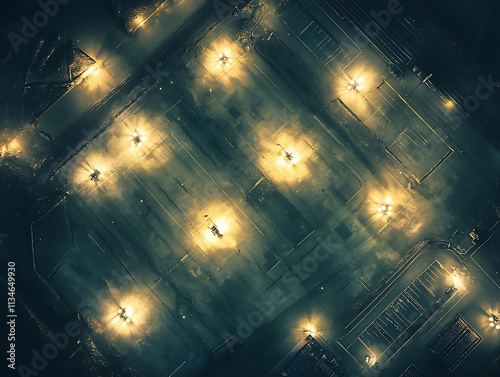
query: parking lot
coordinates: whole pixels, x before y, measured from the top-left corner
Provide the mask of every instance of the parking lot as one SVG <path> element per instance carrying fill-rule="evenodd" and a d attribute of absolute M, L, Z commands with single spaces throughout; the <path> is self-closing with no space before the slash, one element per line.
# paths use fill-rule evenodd
<path fill-rule="evenodd" d="M 354 33 L 345 21 L 325 12 L 320 2 L 302 1 L 303 8 L 294 3 L 282 14 L 270 13 L 266 4 L 224 19 L 179 54 L 160 61 L 174 73 L 115 118 L 103 113 L 102 131 L 54 175 L 55 182 L 67 196 L 58 209 L 66 217 L 57 231 L 41 221 L 34 230 L 34 259 L 55 290 L 75 306 L 103 291 L 104 302 L 85 318 L 89 325 L 146 375 L 173 374 L 182 366 L 187 376 L 202 365 L 212 363 L 212 351 L 241 335 L 242 321 L 261 315 L 261 323 L 251 326 L 249 339 L 244 336 L 246 375 L 261 375 L 293 347 L 288 346 L 309 331 L 303 324 L 318 319 L 321 335 L 333 342 L 365 311 L 364 300 L 380 290 L 380 282 L 415 243 L 447 235 L 458 216 L 452 209 L 457 199 L 451 194 L 459 184 L 454 168 L 470 169 L 444 135 L 435 131 L 435 121 L 403 95 L 405 85 L 389 75 L 386 63 L 371 46 L 354 44 Z M 386 363 L 422 325 L 422 321 L 459 298 L 455 292 L 445 293 L 454 283 L 449 272 L 438 262 L 427 262 L 381 303 L 339 342 L 358 363 Z M 72 246 L 54 264 L 51 246 L 63 231 Z M 279 292 L 284 300 L 268 316 L 262 317 L 260 304 Z M 432 184 L 420 186 L 444 161 L 453 161 Z M 123 306 L 131 316 L 133 327 L 124 327 L 117 312 Z M 245 43 L 245 25 L 256 23 L 253 43 Z M 113 273 L 131 278 L 126 286 L 116 286 L 111 279 Z M 234 375 L 242 370 L 236 362 L 216 376 Z M 325 254 L 323 243 L 336 245 L 322 262 L 314 256 Z M 450 175 L 457 185 L 447 187 Z"/>
<path fill-rule="evenodd" d="M 420 327 L 443 305 L 454 299 L 457 292 L 452 276 L 438 261 L 434 261 L 381 312 L 346 348 L 361 364 L 366 366 L 365 357 L 369 356 L 371 361 L 367 365 L 376 361 L 382 365 L 393 356 Z"/>

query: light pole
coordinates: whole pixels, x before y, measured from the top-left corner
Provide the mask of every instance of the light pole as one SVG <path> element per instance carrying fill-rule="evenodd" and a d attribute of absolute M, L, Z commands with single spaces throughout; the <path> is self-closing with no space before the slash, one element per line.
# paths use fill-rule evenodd
<path fill-rule="evenodd" d="M 277 145 L 282 149 L 284 153 L 285 153 L 283 157 L 286 162 L 290 164 L 293 159 L 293 157 L 292 153 L 289 152 L 285 150 L 285 149 L 282 145 L 278 143 Z"/>
<path fill-rule="evenodd" d="M 90 173 L 91 173 L 90 176 L 91 181 L 97 182 L 98 180 L 99 182 L 99 175 L 101 174 L 99 170 L 95 169 L 96 170 L 91 170 Z"/>
<path fill-rule="evenodd" d="M 356 90 L 359 89 L 360 83 L 356 80 L 352 80 L 349 82 L 348 89 L 352 90 Z"/>
<path fill-rule="evenodd" d="M 136 147 L 138 147 L 142 146 L 142 143 L 145 139 L 145 137 L 134 131 L 133 136 L 130 137 L 130 138 L 133 142 Z"/>
<path fill-rule="evenodd" d="M 222 234 L 217 226 L 208 215 L 205 215 L 211 223 L 209 226 L 209 228 L 211 232 L 214 236 L 218 238 L 222 238 L 223 236 L 223 234 Z"/>
<path fill-rule="evenodd" d="M 489 317 L 490 325 L 490 327 L 494 327 L 497 331 L 498 330 L 500 329 L 500 318 L 493 314 Z"/>
<path fill-rule="evenodd" d="M 390 216 L 392 213 L 392 206 L 391 206 L 388 204 L 380 204 L 382 205 L 378 208 L 378 212 L 379 212 L 385 215 Z"/>
<path fill-rule="evenodd" d="M 130 317 L 126 314 L 125 309 L 126 308 L 121 308 L 118 310 L 118 314 L 120 318 L 123 322 L 130 323 L 131 321 Z"/>
<path fill-rule="evenodd" d="M 232 61 L 233 60 L 224 54 L 219 54 L 218 61 L 219 65 L 223 65 L 227 67 Z"/>

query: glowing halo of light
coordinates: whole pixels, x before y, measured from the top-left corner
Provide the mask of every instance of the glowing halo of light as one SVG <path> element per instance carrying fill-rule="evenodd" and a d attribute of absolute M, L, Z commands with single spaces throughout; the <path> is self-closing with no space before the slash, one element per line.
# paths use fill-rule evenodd
<path fill-rule="evenodd" d="M 229 55 L 221 53 L 220 53 L 218 57 L 218 63 L 219 65 L 223 65 L 227 68 L 232 61 L 232 60 Z"/>
<path fill-rule="evenodd" d="M 350 80 L 348 85 L 347 86 L 348 89 L 351 90 L 355 91 L 356 90 L 360 90 L 361 88 L 361 80 L 363 79 L 358 79 L 354 80 Z"/>
<path fill-rule="evenodd" d="M 143 142 L 145 139 L 144 135 L 136 131 L 135 131 L 130 138 L 132 140 L 135 147 L 141 147 L 143 144 Z"/>
<path fill-rule="evenodd" d="M 83 79 L 87 78 L 94 77 L 100 74 L 100 70 L 98 66 L 94 63 L 94 64 L 90 66 L 87 70 L 83 72 L 81 76 Z"/>
<path fill-rule="evenodd" d="M 89 174 L 90 180 L 95 182 L 99 181 L 99 177 L 101 173 L 99 170 L 95 169 L 91 169 L 90 172 L 90 176 Z"/>
<path fill-rule="evenodd" d="M 491 314 L 489 318 L 489 326 L 497 330 L 500 330 L 500 316 L 499 318 L 498 314 Z"/>
<path fill-rule="evenodd" d="M 385 216 L 390 216 L 393 214 L 392 211 L 393 207 L 390 205 L 386 203 L 381 203 L 377 209 L 377 212 Z"/>
<path fill-rule="evenodd" d="M 293 132 L 292 126 L 290 126 L 291 130 L 282 132 L 271 140 L 262 140 L 259 146 L 262 154 L 267 158 L 260 160 L 261 166 L 269 175 L 270 179 L 280 184 L 298 184 L 311 175 L 309 163 L 314 156 L 314 151 L 308 143 L 304 141 L 303 137 L 297 136 L 297 132 Z"/>

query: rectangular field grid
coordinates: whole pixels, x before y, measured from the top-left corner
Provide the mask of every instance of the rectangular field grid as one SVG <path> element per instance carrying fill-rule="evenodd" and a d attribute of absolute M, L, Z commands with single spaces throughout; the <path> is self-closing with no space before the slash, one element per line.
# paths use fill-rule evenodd
<path fill-rule="evenodd" d="M 433 132 L 429 129 L 421 127 L 420 132 L 409 125 L 396 139 L 389 149 L 395 158 L 413 175 L 417 182 L 421 183 L 443 162 L 452 154 L 453 150 L 445 143 Z"/>
<path fill-rule="evenodd" d="M 343 70 L 363 52 L 343 31 L 331 18 L 328 18 L 328 30 L 314 18 L 313 14 L 323 15 L 324 11 L 314 2 L 311 2 L 302 9 L 298 7 L 291 7 L 283 13 L 282 18 L 289 28 L 305 46 L 311 52 L 328 68 L 333 75 L 336 75 Z M 332 35 L 345 36 L 342 40 L 338 40 Z"/>

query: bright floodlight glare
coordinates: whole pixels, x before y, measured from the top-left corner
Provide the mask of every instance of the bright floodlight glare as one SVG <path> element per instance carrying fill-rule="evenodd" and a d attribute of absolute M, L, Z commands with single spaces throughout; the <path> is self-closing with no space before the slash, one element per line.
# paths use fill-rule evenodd
<path fill-rule="evenodd" d="M 293 154 L 287 151 L 282 145 L 278 143 L 277 145 L 282 149 L 284 153 L 283 157 L 286 162 L 287 163 L 291 163 L 293 159 Z"/>
<path fill-rule="evenodd" d="M 214 236 L 218 238 L 222 238 L 223 234 L 222 234 L 217 226 L 213 221 L 208 215 L 205 215 L 205 216 L 210 222 L 209 228 L 211 232 Z"/>
<path fill-rule="evenodd" d="M 392 213 L 391 211 L 393 207 L 387 204 L 380 204 L 380 207 L 378 207 L 378 212 L 379 212 L 384 215 L 390 216 Z"/>
<path fill-rule="evenodd" d="M 118 311 L 120 319 L 124 322 L 129 323 L 131 322 L 131 320 L 126 313 L 125 309 L 123 308 L 124 309 L 119 309 Z"/>
<path fill-rule="evenodd" d="M 285 161 L 288 163 L 290 163 L 293 159 L 293 155 L 289 152 L 285 152 L 284 157 Z"/>
<path fill-rule="evenodd" d="M 209 226 L 210 229 L 213 235 L 218 238 L 221 238 L 223 235 L 220 231 L 216 224 L 213 223 L 213 224 Z"/>
<path fill-rule="evenodd" d="M 304 329 L 303 331 L 308 334 L 312 336 L 317 333 L 317 331 L 313 324 L 309 324 L 309 326 L 305 328 Z"/>
<path fill-rule="evenodd" d="M 98 181 L 99 179 L 100 171 L 96 169 L 91 169 L 90 174 L 91 172 L 90 177 L 91 181 Z"/>
<path fill-rule="evenodd" d="M 222 65 L 229 66 L 229 63 L 233 62 L 231 61 L 233 60 L 224 54 L 219 54 L 218 61 L 219 64 Z"/>
<path fill-rule="evenodd" d="M 135 17 L 134 21 L 136 25 L 140 27 L 144 22 L 144 18 L 139 15 Z"/>
<path fill-rule="evenodd" d="M 304 332 L 312 335 L 312 334 L 316 333 L 316 330 L 314 328 L 310 327 L 308 328 L 307 328 L 303 330 Z"/>
<path fill-rule="evenodd" d="M 97 76 L 100 72 L 99 68 L 94 64 L 95 65 L 91 65 L 82 75 L 82 78 L 86 78 L 90 76 Z"/>
<path fill-rule="evenodd" d="M 495 327 L 496 330 L 500 329 L 500 319 L 496 314 L 495 316 L 494 314 L 489 317 L 490 325 L 491 327 Z"/>
<path fill-rule="evenodd" d="M 134 144 L 139 147 L 142 146 L 142 141 L 146 140 L 144 139 L 146 138 L 142 135 L 136 132 L 134 132 L 132 137 L 131 138 Z"/>
<path fill-rule="evenodd" d="M 348 89 L 353 90 L 359 89 L 360 84 L 359 82 L 355 80 L 352 80 L 349 82 Z"/>

